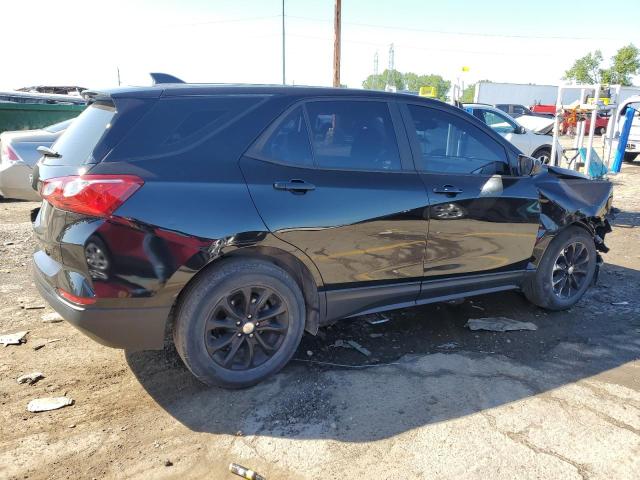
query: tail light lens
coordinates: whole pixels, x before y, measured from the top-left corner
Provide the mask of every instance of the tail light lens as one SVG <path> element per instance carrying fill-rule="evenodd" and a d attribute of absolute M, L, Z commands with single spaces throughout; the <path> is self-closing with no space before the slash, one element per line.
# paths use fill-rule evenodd
<path fill-rule="evenodd" d="M 82 176 L 68 176 L 48 179 L 43 182 L 41 188 L 41 197 L 57 208 L 72 212 L 98 217 L 108 217 L 145 183 L 138 176 L 128 175 L 84 175 Z"/>
<path fill-rule="evenodd" d="M 62 289 L 57 289 L 59 295 L 69 301 L 76 304 L 81 305 L 90 305 L 96 303 L 96 298 L 90 297 L 82 297 L 74 295 Z"/>
<path fill-rule="evenodd" d="M 9 144 L 3 143 L 5 144 L 0 144 L 0 160 L 2 163 L 9 162 L 17 162 L 21 160 L 21 158 Z"/>

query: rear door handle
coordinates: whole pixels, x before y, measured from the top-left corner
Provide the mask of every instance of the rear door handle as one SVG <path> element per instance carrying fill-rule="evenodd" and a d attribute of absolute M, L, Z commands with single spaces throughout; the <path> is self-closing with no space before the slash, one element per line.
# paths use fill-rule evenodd
<path fill-rule="evenodd" d="M 453 195 L 455 195 L 459 194 L 463 192 L 463 190 L 459 188 L 452 185 L 444 185 L 440 187 L 435 187 L 433 190 L 434 193 Z"/>
<path fill-rule="evenodd" d="M 315 190 L 315 185 L 308 183 L 303 180 L 299 179 L 293 179 L 289 181 L 278 181 L 273 184 L 274 189 L 279 190 L 283 190 L 301 194 L 305 193 L 309 191 Z"/>

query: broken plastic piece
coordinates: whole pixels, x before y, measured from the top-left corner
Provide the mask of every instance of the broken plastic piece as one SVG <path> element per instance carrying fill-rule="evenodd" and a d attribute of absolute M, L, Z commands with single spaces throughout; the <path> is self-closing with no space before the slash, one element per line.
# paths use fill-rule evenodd
<path fill-rule="evenodd" d="M 504 317 L 486 317 L 488 318 L 469 319 L 465 326 L 471 330 L 484 330 L 500 332 L 519 330 L 530 330 L 534 331 L 537 330 L 537 326 L 530 322 L 522 322 Z"/>
<path fill-rule="evenodd" d="M 11 334 L 7 334 L 0 336 L 0 344 L 2 344 L 6 347 L 8 345 L 18 345 L 26 342 L 26 336 L 29 331 L 21 331 Z"/>
<path fill-rule="evenodd" d="M 73 405 L 74 400 L 68 397 L 64 396 L 62 397 L 52 397 L 36 399 L 30 401 L 27 406 L 27 411 L 34 413 L 54 410 L 62 408 L 66 406 Z"/>
<path fill-rule="evenodd" d="M 229 471 L 234 474 L 248 480 L 265 480 L 267 479 L 256 472 L 240 465 L 233 463 L 229 464 Z"/>

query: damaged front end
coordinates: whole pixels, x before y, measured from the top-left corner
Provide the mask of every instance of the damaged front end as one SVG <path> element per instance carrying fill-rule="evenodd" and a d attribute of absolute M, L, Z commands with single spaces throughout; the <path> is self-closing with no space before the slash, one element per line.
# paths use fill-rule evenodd
<path fill-rule="evenodd" d="M 581 226 L 592 234 L 596 248 L 599 252 L 606 253 L 610 249 L 604 244 L 605 235 L 612 231 L 610 222 L 613 221 L 612 202 L 613 185 L 608 180 L 593 180 L 577 172 L 559 167 L 549 166 L 536 177 L 536 185 L 539 191 L 540 205 L 540 225 L 534 255 L 534 264 L 538 263 L 548 244 L 558 232 L 571 225 Z M 598 253 L 598 266 L 602 263 L 602 259 Z"/>

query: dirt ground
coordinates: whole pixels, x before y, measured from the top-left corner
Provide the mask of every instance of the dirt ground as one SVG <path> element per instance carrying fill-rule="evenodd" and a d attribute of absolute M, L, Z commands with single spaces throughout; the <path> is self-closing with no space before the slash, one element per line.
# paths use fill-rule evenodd
<path fill-rule="evenodd" d="M 174 351 L 127 353 L 98 345 L 66 323 L 43 324 L 41 317 L 52 310 L 44 305 L 32 284 L 30 258 L 33 245 L 29 215 L 37 203 L 0 201 L 0 334 L 29 330 L 25 345 L 0 347 L 0 478 L 22 479 L 95 478 L 237 478 L 226 472 L 229 462 L 241 463 L 270 479 L 412 478 L 543 479 L 633 479 L 640 469 L 640 164 L 623 166 L 623 173 L 615 177 L 615 205 L 619 210 L 598 284 L 569 312 L 549 313 L 530 305 L 516 292 L 468 299 L 462 303 L 425 306 L 389 313 L 390 322 L 374 326 L 360 318 L 326 329 L 320 337 L 305 337 L 293 361 L 280 374 L 256 387 L 236 392 L 206 387 L 193 380 Z M 535 323 L 539 330 L 502 333 L 472 332 L 463 327 L 468 319 L 498 315 Z M 76 404 L 53 412 L 29 413 L 25 407 L 32 398 L 67 394 Z M 32 386 L 16 384 L 16 377 L 34 371 L 41 371 L 46 377 Z M 370 358 L 352 349 L 331 346 L 338 340 L 354 340 L 372 352 Z M 35 351 L 33 346 L 47 339 L 45 346 Z"/>

